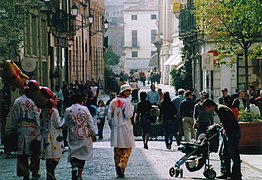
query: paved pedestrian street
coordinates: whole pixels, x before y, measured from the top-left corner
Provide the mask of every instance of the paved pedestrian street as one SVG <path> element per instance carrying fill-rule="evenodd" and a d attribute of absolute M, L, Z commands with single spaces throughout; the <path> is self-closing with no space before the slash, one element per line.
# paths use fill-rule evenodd
<path fill-rule="evenodd" d="M 191 179 L 197 180 L 206 179 L 203 174 L 204 167 L 198 171 L 193 172 L 189 172 L 184 165 L 180 166 L 183 168 L 183 178 L 169 177 L 169 169 L 185 154 L 177 150 L 176 142 L 173 143 L 171 150 L 166 149 L 164 139 L 164 137 L 158 137 L 157 140 L 149 140 L 149 149 L 143 149 L 142 137 L 135 137 L 136 141 L 136 146 L 132 151 L 125 173 L 125 179 L 133 180 L 147 180 L 184 179 L 190 180 Z M 94 144 L 94 156 L 92 160 L 86 162 L 83 174 L 84 180 L 114 179 L 117 179 L 114 167 L 113 152 L 113 148 L 110 147 L 110 129 L 106 121 L 104 131 L 104 140 L 98 140 Z M 245 155 L 241 154 L 242 164 L 242 168 L 243 180 L 262 180 L 262 155 Z M 15 154 L 8 158 L 7 158 L 5 154 L 0 154 L 0 180 L 16 180 L 23 179 L 16 176 L 16 161 Z M 56 169 L 56 174 L 57 180 L 71 180 L 71 169 L 70 164 L 67 160 L 67 150 L 64 157 L 60 161 Z M 220 175 L 220 163 L 218 153 L 211 153 L 211 161 L 210 163 L 218 175 Z M 46 180 L 45 160 L 41 160 L 40 171 L 41 176 L 40 180 Z M 162 85 L 163 92 L 168 91 L 174 94 L 174 89 L 171 87 Z M 142 87 L 142 90 L 149 91 L 149 86 Z M 109 98 L 106 96 L 104 97 L 99 97 L 105 101 Z"/>
<path fill-rule="evenodd" d="M 143 149 L 141 137 L 136 137 L 136 147 L 132 151 L 125 174 L 125 179 L 148 179 L 152 180 L 173 179 L 180 179 L 182 178 L 169 177 L 169 169 L 174 165 L 176 161 L 185 154 L 177 150 L 176 142 L 174 142 L 171 150 L 166 149 L 163 137 L 158 137 L 158 140 L 149 140 L 149 149 Z M 115 173 L 113 157 L 113 148 L 110 147 L 110 130 L 108 124 L 106 123 L 104 131 L 104 139 L 94 143 L 94 158 L 90 161 L 86 162 L 83 174 L 84 180 L 109 179 L 117 179 Z M 19 179 L 16 175 L 16 158 L 12 157 L 6 158 L 6 155 L 2 154 L 0 156 L 0 180 L 15 180 Z M 71 180 L 71 172 L 70 165 L 67 161 L 67 152 L 65 152 L 65 156 L 61 159 L 56 171 L 57 180 Z M 257 180 L 262 178 L 262 171 L 251 166 L 244 162 L 243 161 L 242 166 L 243 180 Z M 203 175 L 203 167 L 201 170 L 194 172 L 189 172 L 183 164 L 184 175 L 182 179 L 207 179 Z M 211 153 L 211 162 L 212 166 L 219 176 L 220 173 L 219 168 L 219 159 L 217 153 Z M 41 176 L 40 180 L 46 180 L 45 160 L 41 160 L 41 171 L 40 169 Z"/>

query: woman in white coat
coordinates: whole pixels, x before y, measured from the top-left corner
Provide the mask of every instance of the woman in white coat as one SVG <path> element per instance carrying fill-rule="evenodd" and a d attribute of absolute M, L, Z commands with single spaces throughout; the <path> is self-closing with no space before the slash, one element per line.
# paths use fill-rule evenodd
<path fill-rule="evenodd" d="M 135 145 L 133 130 L 133 126 L 131 122 L 131 117 L 133 116 L 133 112 L 134 110 L 132 105 L 129 99 L 127 99 L 131 94 L 132 89 L 129 84 L 125 84 L 120 87 L 120 94 L 116 98 L 112 100 L 109 106 L 108 113 L 108 119 L 111 125 L 111 147 L 114 147 L 114 158 L 116 170 L 118 177 L 124 177 L 124 174 L 127 163 L 132 149 Z"/>
<path fill-rule="evenodd" d="M 42 134 L 41 145 L 42 159 L 46 159 L 47 180 L 54 180 L 56 179 L 55 174 L 55 169 L 58 164 L 60 159 L 63 155 L 64 149 L 64 144 L 62 131 L 63 121 L 60 117 L 58 110 L 56 109 L 58 102 L 59 101 L 57 97 L 52 98 L 54 99 L 50 99 L 48 105 L 42 110 L 41 119 Z"/>

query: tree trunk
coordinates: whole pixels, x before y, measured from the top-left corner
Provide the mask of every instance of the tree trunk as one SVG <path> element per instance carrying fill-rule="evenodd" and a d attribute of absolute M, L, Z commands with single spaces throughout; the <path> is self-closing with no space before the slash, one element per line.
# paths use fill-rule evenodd
<path fill-rule="evenodd" d="M 246 106 L 249 112 L 250 108 L 249 107 L 249 93 L 248 89 L 249 85 L 249 81 L 248 66 L 248 50 L 247 46 L 244 50 L 244 54 L 245 58 L 244 56 L 245 66 L 245 81 L 246 79 L 245 86 L 245 90 L 247 94 L 246 95 Z"/>

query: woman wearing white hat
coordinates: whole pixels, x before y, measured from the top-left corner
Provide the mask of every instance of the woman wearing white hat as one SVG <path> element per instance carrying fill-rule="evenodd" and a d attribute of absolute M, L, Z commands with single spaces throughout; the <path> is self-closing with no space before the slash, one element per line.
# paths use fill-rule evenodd
<path fill-rule="evenodd" d="M 133 130 L 133 126 L 131 122 L 131 117 L 133 116 L 133 112 L 134 110 L 132 105 L 129 99 L 126 99 L 131 95 L 132 89 L 129 84 L 125 84 L 120 87 L 120 92 L 118 96 L 114 99 L 111 102 L 109 106 L 108 113 L 108 119 L 112 126 L 111 127 L 111 147 L 114 147 L 114 158 L 116 170 L 118 177 L 124 177 L 124 172 L 132 149 L 135 145 Z"/>

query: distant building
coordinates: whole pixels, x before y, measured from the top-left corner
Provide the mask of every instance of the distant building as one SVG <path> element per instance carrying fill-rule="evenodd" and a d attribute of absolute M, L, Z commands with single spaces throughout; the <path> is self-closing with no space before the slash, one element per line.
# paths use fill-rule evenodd
<path fill-rule="evenodd" d="M 105 16 L 108 20 L 109 24 L 109 28 L 107 32 L 108 34 L 109 42 L 109 46 L 111 46 L 113 50 L 113 52 L 117 54 L 118 56 L 122 56 L 123 52 L 124 36 L 124 23 L 123 16 L 124 0 L 105 0 L 106 9 L 105 14 Z"/>
<path fill-rule="evenodd" d="M 123 12 L 124 20 L 124 68 L 126 72 L 134 70 L 149 70 L 155 68 L 148 65 L 151 57 L 156 53 L 156 48 L 153 44 L 158 33 L 157 21 L 158 19 L 158 0 L 126 0 L 124 3 L 124 8 Z"/>

